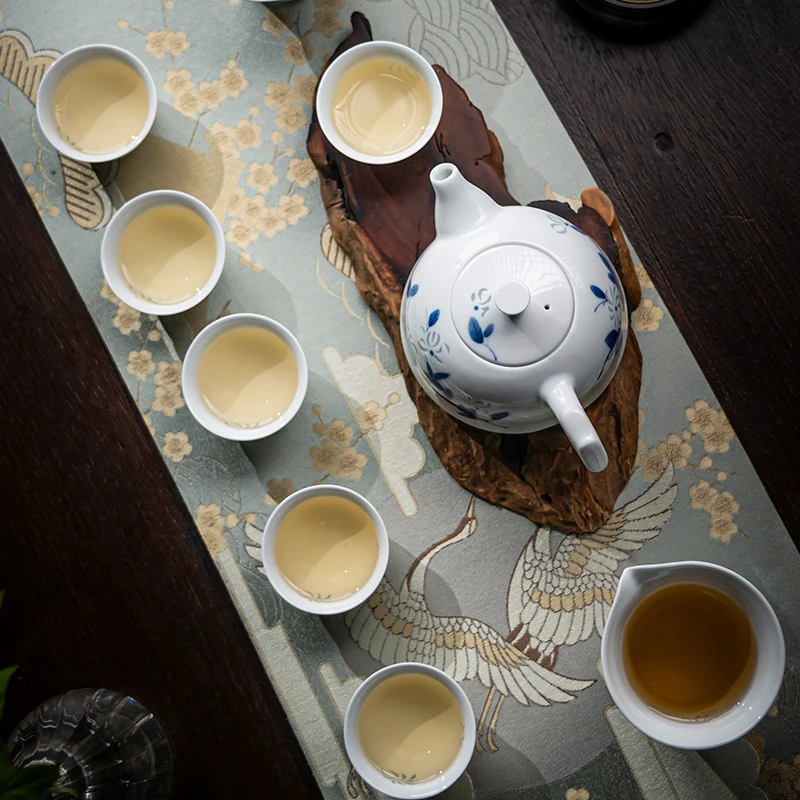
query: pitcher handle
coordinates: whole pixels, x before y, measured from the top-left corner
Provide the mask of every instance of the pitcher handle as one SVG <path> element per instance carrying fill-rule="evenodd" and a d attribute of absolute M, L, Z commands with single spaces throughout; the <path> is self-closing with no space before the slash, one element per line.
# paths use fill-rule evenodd
<path fill-rule="evenodd" d="M 545 381 L 540 392 L 542 398 L 549 406 L 584 464 L 590 471 L 599 472 L 608 466 L 608 456 L 600 439 L 575 393 L 573 380 L 570 376 L 558 375 Z"/>

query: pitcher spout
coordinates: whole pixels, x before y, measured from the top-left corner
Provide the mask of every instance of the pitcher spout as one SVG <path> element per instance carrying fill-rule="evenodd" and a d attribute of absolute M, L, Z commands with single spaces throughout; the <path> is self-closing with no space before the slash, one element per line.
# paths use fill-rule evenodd
<path fill-rule="evenodd" d="M 500 208 L 488 195 L 465 179 L 455 165 L 448 163 L 442 163 L 431 169 L 430 180 L 435 193 L 435 223 L 437 236 L 457 236 L 468 232 L 484 219 Z"/>

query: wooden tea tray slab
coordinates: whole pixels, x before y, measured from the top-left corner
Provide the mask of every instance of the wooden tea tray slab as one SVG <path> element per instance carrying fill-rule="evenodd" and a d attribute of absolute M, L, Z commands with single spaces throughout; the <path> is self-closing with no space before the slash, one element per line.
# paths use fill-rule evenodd
<path fill-rule="evenodd" d="M 444 111 L 434 139 L 414 157 L 396 165 L 372 166 L 350 160 L 331 147 L 314 116 L 308 136 L 307 149 L 320 174 L 322 195 L 335 239 L 353 262 L 355 282 L 366 302 L 378 313 L 390 335 L 409 394 L 418 409 L 420 424 L 445 468 L 463 486 L 481 498 L 519 513 L 539 524 L 546 524 L 571 533 L 595 530 L 608 519 L 634 468 L 638 437 L 638 404 L 643 359 L 631 328 L 622 362 L 608 389 L 587 411 L 608 452 L 609 465 L 601 474 L 587 471 L 559 426 L 527 435 L 494 434 L 472 428 L 450 416 L 431 401 L 411 373 L 400 342 L 399 315 L 404 284 L 419 255 L 434 238 L 434 195 L 427 176 L 434 165 L 447 161 L 454 163 L 467 178 L 503 206 L 517 204 L 505 185 L 502 150 L 479 109 L 472 105 L 463 89 L 437 66 L 442 86 Z M 629 252 L 608 197 L 599 189 L 586 189 L 578 213 L 567 204 L 540 200 L 529 204 L 562 216 L 591 236 L 616 265 L 632 314 L 642 297 Z M 370 24 L 362 13 L 351 15 L 352 33 L 336 48 L 332 60 L 352 46 L 372 39 Z"/>

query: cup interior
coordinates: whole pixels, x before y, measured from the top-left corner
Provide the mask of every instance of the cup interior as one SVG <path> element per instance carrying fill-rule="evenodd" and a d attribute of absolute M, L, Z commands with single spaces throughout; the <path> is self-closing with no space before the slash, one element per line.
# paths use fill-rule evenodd
<path fill-rule="evenodd" d="M 384 41 L 373 41 L 360 44 L 345 51 L 330 63 L 323 74 L 318 84 L 315 106 L 318 121 L 326 138 L 342 154 L 359 162 L 377 165 L 395 163 L 405 160 L 424 147 L 434 134 L 442 115 L 443 101 L 441 85 L 438 77 L 429 63 L 416 51 L 399 43 Z M 339 134 L 333 121 L 332 106 L 335 91 L 344 73 L 360 61 L 381 56 L 399 59 L 412 67 L 424 80 L 431 97 L 431 116 L 425 131 L 414 143 L 402 151 L 389 155 L 378 155 L 362 153 L 345 142 Z"/>
<path fill-rule="evenodd" d="M 222 274 L 226 253 L 224 234 L 219 222 L 208 207 L 198 199 L 186 193 L 168 190 L 157 190 L 140 195 L 125 203 L 116 213 L 107 227 L 101 244 L 101 263 L 104 275 L 110 287 L 123 302 L 141 312 L 160 316 L 181 313 L 199 304 L 210 294 Z M 208 280 L 201 290 L 194 295 L 178 303 L 157 303 L 142 297 L 133 290 L 121 272 L 118 251 L 123 234 L 129 225 L 141 214 L 154 208 L 168 205 L 180 205 L 198 214 L 210 228 L 214 237 L 216 253 L 214 267 Z"/>
<path fill-rule="evenodd" d="M 265 572 L 273 587 L 285 600 L 300 610 L 319 615 L 327 615 L 343 613 L 365 602 L 375 590 L 383 577 L 388 563 L 389 541 L 384 522 L 374 506 L 359 493 L 344 487 L 333 485 L 320 485 L 306 488 L 293 493 L 282 501 L 269 517 L 262 540 L 262 555 Z M 369 580 L 359 591 L 352 595 L 339 600 L 327 601 L 316 600 L 298 592 L 284 577 L 278 567 L 275 557 L 275 540 L 280 526 L 288 513 L 302 503 L 313 498 L 327 496 L 341 497 L 354 503 L 366 512 L 374 526 L 378 537 L 378 556 L 373 572 Z"/>
<path fill-rule="evenodd" d="M 395 664 L 378 670 L 370 676 L 358 687 L 347 708 L 344 724 L 344 738 L 346 751 L 353 766 L 365 781 L 377 791 L 394 798 L 427 798 L 438 794 L 453 784 L 466 770 L 474 750 L 476 726 L 473 709 L 464 691 L 454 679 L 435 667 L 423 664 L 407 662 Z M 367 697 L 382 682 L 398 674 L 418 673 L 432 677 L 440 682 L 453 694 L 461 710 L 464 734 L 458 754 L 452 764 L 439 776 L 417 783 L 406 783 L 393 780 L 372 763 L 363 751 L 359 735 L 360 715 Z"/>
<path fill-rule="evenodd" d="M 48 141 L 62 154 L 79 161 L 93 163 L 99 163 L 111 161 L 121 157 L 135 149 L 149 132 L 154 122 L 157 108 L 157 92 L 153 78 L 141 60 L 126 50 L 112 45 L 94 44 L 73 49 L 59 57 L 47 70 L 38 88 L 36 100 L 36 108 L 39 124 Z M 53 111 L 53 101 L 56 89 L 64 77 L 74 69 L 88 62 L 101 59 L 107 59 L 117 61 L 131 67 L 143 81 L 147 89 L 148 97 L 148 113 L 143 127 L 136 139 L 117 151 L 105 154 L 89 154 L 77 149 L 67 142 L 59 133 Z"/>
<path fill-rule="evenodd" d="M 773 610 L 760 591 L 747 580 L 728 569 L 703 562 L 682 562 L 649 567 L 636 567 L 628 569 L 642 576 L 638 585 L 627 582 L 625 572 L 606 625 L 602 642 L 602 662 L 605 681 L 616 704 L 629 721 L 650 737 L 670 746 L 685 749 L 705 749 L 722 745 L 741 737 L 756 725 L 772 705 L 781 685 L 785 663 L 785 645 L 780 625 Z M 736 601 L 748 617 L 756 642 L 755 665 L 749 683 L 733 706 L 713 716 L 692 720 L 669 717 L 647 704 L 630 683 L 623 658 L 623 642 L 625 626 L 631 615 L 645 597 L 664 587 L 682 583 L 696 583 L 714 588 Z"/>
<path fill-rule="evenodd" d="M 308 382 L 308 368 L 304 353 L 297 339 L 287 328 L 271 318 L 256 314 L 243 313 L 225 316 L 205 327 L 193 340 L 183 361 L 182 378 L 185 403 L 195 419 L 210 432 L 223 438 L 236 441 L 252 441 L 265 438 L 279 431 L 289 423 L 301 406 L 306 394 Z M 208 408 L 199 389 L 198 374 L 203 355 L 211 344 L 222 335 L 236 328 L 249 326 L 261 327 L 279 336 L 289 347 L 297 363 L 298 375 L 298 386 L 293 400 L 288 409 L 277 419 L 265 425 L 253 428 L 237 428 L 222 421 Z"/>

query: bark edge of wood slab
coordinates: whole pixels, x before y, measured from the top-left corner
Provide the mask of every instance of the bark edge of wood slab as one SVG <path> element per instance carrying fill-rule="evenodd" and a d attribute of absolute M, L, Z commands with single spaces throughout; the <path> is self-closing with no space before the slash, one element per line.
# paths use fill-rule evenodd
<path fill-rule="evenodd" d="M 323 134 L 314 113 L 308 136 L 307 149 L 320 174 L 321 192 L 335 242 L 348 254 L 353 266 L 353 279 L 365 300 L 381 318 L 392 341 L 410 397 L 416 405 L 421 426 L 446 470 L 465 488 L 485 500 L 521 514 L 535 523 L 570 532 L 590 532 L 605 523 L 633 472 L 638 442 L 638 404 L 643 359 L 631 328 L 619 369 L 605 393 L 586 410 L 610 456 L 606 470 L 593 474 L 584 467 L 560 426 L 525 435 L 495 434 L 472 428 L 450 416 L 430 399 L 412 375 L 400 342 L 399 315 L 404 284 L 418 257 L 434 237 L 434 198 L 428 175 L 433 166 L 449 160 L 470 180 L 502 205 L 516 205 L 505 184 L 502 149 L 480 111 L 441 67 L 435 67 L 443 87 L 443 116 L 433 139 L 418 153 L 400 164 L 373 166 L 349 160 L 333 148 Z M 583 192 L 583 205 L 576 213 L 568 204 L 539 200 L 528 205 L 552 211 L 573 223 L 596 241 L 618 269 L 631 313 L 641 301 L 641 291 L 629 252 L 609 198 L 598 188 Z M 369 21 L 358 11 L 351 16 L 352 32 L 336 49 L 331 60 L 350 47 L 372 39 Z"/>

